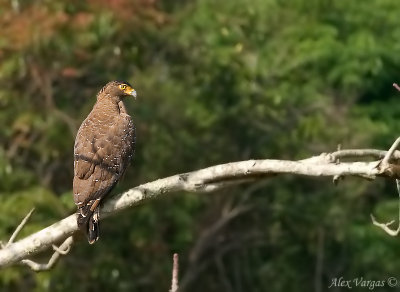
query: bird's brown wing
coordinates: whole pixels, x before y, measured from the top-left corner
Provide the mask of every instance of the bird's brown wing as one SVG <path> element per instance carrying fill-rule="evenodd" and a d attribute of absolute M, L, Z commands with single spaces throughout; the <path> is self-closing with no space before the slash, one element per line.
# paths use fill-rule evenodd
<path fill-rule="evenodd" d="M 89 116 L 83 123 L 77 134 L 74 150 L 74 169 L 73 190 L 75 203 L 78 207 L 78 224 L 82 230 L 87 229 L 94 212 L 98 207 L 99 202 L 111 191 L 128 166 L 134 150 L 135 136 L 135 130 L 131 118 L 126 114 L 116 116 L 113 120 L 107 119 L 103 120 L 98 116 Z"/>

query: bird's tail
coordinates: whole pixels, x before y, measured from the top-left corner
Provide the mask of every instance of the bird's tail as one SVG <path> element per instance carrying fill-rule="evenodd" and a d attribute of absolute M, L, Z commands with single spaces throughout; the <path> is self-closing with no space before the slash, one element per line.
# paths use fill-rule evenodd
<path fill-rule="evenodd" d="M 99 206 L 96 201 L 92 204 L 88 204 L 78 209 L 78 214 L 77 222 L 78 226 L 87 237 L 89 244 L 95 243 L 99 238 Z"/>

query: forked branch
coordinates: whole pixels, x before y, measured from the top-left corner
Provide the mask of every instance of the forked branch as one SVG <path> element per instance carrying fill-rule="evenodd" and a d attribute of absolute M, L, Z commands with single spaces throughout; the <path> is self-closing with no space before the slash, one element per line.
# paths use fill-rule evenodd
<path fill-rule="evenodd" d="M 107 217 L 145 201 L 179 191 L 196 192 L 209 192 L 246 182 L 250 182 L 271 177 L 282 174 L 289 174 L 293 175 L 338 177 L 355 176 L 372 180 L 379 176 L 400 179 L 400 167 L 396 164 L 400 159 L 400 152 L 392 148 L 390 152 L 372 149 L 339 150 L 331 153 L 324 153 L 320 155 L 297 161 L 281 160 L 249 160 L 218 165 L 195 171 L 175 175 L 140 185 L 114 197 L 105 202 L 101 210 L 101 218 Z M 28 258 L 41 252 L 50 249 L 55 244 L 63 242 L 60 247 L 56 248 L 52 258 L 59 258 L 72 243 L 72 235 L 78 231 L 75 215 L 72 215 L 27 237 L 4 247 L 0 252 L 0 267 L 20 262 L 21 260 L 35 269 L 40 268 L 50 268 L 53 263 L 51 259 L 47 264 L 39 266 L 32 263 Z M 372 161 L 348 161 L 354 159 L 368 158 L 376 158 Z"/>
<path fill-rule="evenodd" d="M 40 264 L 28 259 L 21 260 L 21 263 L 26 265 L 30 267 L 33 271 L 42 271 L 51 269 L 57 261 L 61 255 L 65 255 L 69 252 L 73 242 L 73 237 L 71 236 L 65 240 L 63 244 L 59 247 L 53 244 L 52 247 L 55 252 L 50 259 L 47 264 Z M 6 245 L 0 243 L 1 248 L 7 248 L 11 245 L 18 234 L 23 228 L 26 224 L 34 211 L 34 207 L 30 211 L 21 222 L 13 233 Z"/>

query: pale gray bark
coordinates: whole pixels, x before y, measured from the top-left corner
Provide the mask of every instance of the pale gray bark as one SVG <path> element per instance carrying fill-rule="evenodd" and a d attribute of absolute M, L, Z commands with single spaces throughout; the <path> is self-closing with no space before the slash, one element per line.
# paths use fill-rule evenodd
<path fill-rule="evenodd" d="M 107 217 L 120 211 L 143 202 L 147 200 L 179 191 L 198 192 L 211 192 L 231 185 L 263 179 L 274 175 L 283 174 L 314 176 L 330 176 L 335 178 L 347 176 L 357 176 L 369 179 L 373 179 L 379 176 L 391 177 L 396 179 L 400 178 L 400 170 L 397 164 L 391 164 L 400 158 L 400 151 L 385 151 L 366 149 L 343 150 L 321 155 L 298 161 L 276 160 L 252 160 L 222 164 L 191 172 L 172 176 L 140 185 L 110 199 L 105 203 L 101 210 L 101 218 Z M 16 242 L 9 244 L 0 250 L 0 268 L 24 260 L 26 264 L 28 258 L 50 248 L 55 244 L 64 242 L 78 230 L 75 214 L 74 214 L 42 230 Z M 339 162 L 339 159 L 354 158 L 358 157 L 371 157 L 385 159 L 369 162 Z"/>

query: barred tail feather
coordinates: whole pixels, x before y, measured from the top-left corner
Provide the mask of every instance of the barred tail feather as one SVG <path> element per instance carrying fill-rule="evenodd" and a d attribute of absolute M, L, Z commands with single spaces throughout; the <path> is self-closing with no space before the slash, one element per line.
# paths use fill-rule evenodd
<path fill-rule="evenodd" d="M 93 211 L 93 205 L 92 204 L 88 204 L 78 209 L 78 214 L 77 223 L 79 228 L 86 236 L 90 245 L 96 242 L 99 238 L 99 206 L 96 205 L 95 209 Z"/>
<path fill-rule="evenodd" d="M 99 223 L 97 213 L 94 213 L 91 217 L 89 221 L 88 228 L 87 236 L 89 244 L 92 244 L 96 242 L 99 238 Z"/>

